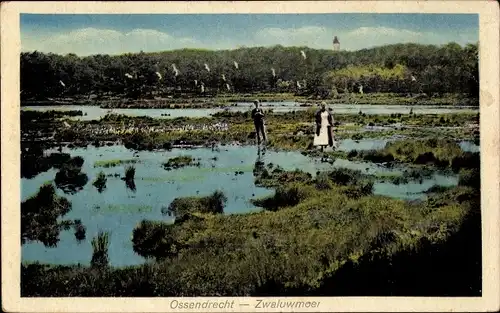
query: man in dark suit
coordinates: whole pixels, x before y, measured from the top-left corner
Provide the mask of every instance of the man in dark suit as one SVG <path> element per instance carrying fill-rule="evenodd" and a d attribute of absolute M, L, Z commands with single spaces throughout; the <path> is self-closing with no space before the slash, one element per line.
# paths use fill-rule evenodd
<path fill-rule="evenodd" d="M 266 136 L 264 124 L 264 114 L 263 110 L 259 106 L 260 101 L 255 99 L 254 103 L 255 107 L 252 111 L 251 114 L 252 120 L 253 118 L 256 134 L 258 144 L 260 144 L 261 140 L 260 135 L 262 135 L 262 139 L 266 142 Z"/>

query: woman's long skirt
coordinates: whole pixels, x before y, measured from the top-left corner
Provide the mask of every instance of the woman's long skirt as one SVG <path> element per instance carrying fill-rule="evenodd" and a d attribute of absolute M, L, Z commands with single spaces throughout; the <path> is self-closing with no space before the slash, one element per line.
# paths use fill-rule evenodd
<path fill-rule="evenodd" d="M 315 146 L 333 146 L 334 142 L 334 140 L 331 126 L 321 126 L 319 130 L 319 135 L 317 130 L 314 137 L 313 144 Z"/>

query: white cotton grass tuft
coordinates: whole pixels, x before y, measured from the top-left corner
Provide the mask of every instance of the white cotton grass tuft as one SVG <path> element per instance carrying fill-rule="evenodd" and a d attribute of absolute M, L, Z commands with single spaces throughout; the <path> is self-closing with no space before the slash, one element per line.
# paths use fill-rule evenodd
<path fill-rule="evenodd" d="M 174 63 L 173 65 L 172 63 L 172 69 L 174 73 L 175 76 L 178 76 L 179 75 L 179 71 Z"/>

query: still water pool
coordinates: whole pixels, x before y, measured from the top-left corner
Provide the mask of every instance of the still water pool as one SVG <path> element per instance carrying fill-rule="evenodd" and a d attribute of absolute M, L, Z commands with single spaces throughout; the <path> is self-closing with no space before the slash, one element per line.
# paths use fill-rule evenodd
<path fill-rule="evenodd" d="M 261 210 L 249 203 L 249 199 L 273 194 L 273 190 L 254 186 L 253 166 L 257 160 L 278 165 L 287 170 L 300 169 L 314 175 L 318 171 L 327 170 L 333 167 L 342 167 L 360 170 L 368 174 L 399 174 L 405 169 L 399 168 L 389 169 L 373 163 L 356 162 L 340 159 L 335 160 L 332 164 L 319 161 L 295 152 L 258 151 L 256 146 L 221 146 L 219 152 L 204 148 L 188 150 L 184 149 L 175 149 L 171 151 L 148 151 L 134 152 L 122 146 L 96 147 L 62 150 L 72 156 L 81 156 L 86 160 L 81 170 L 88 175 L 89 181 L 82 190 L 74 194 L 65 194 L 58 189 L 58 194 L 63 195 L 72 203 L 72 210 L 63 218 L 68 219 L 80 219 L 87 228 L 87 237 L 82 243 L 77 243 L 72 230 L 62 232 L 58 246 L 54 248 L 48 248 L 37 242 L 26 243 L 22 248 L 22 261 L 37 261 L 58 264 L 89 264 L 92 254 L 91 239 L 100 230 L 111 231 L 109 253 L 110 263 L 114 266 L 124 266 L 144 263 L 144 259 L 133 252 L 131 238 L 133 228 L 143 219 L 165 221 L 172 221 L 171 217 L 162 215 L 161 208 L 169 205 L 177 197 L 207 195 L 220 188 L 228 197 L 225 214 L 238 214 Z M 424 191 L 434 185 L 452 186 L 457 184 L 457 177 L 437 174 L 421 182 L 397 185 L 390 183 L 375 183 L 373 193 L 404 199 L 416 199 L 425 197 Z M 137 159 L 135 179 L 136 191 L 129 190 L 119 177 L 107 177 L 107 188 L 101 194 L 91 185 L 100 170 L 107 174 L 118 173 L 124 177 L 124 165 L 110 168 L 93 167 L 95 162 L 115 159 Z M 22 179 L 22 201 L 36 193 L 41 184 L 54 179 L 57 170 L 52 170 L 40 174 L 32 179 Z M 164 169 L 161 164 L 173 156 L 190 155 L 201 160 L 201 167 L 189 167 L 168 171 Z M 348 141 L 340 145 L 349 146 Z M 377 147 L 383 143 L 375 143 Z"/>
<path fill-rule="evenodd" d="M 80 110 L 84 115 L 73 118 L 83 120 L 95 120 L 99 119 L 107 114 L 122 114 L 132 116 L 147 116 L 155 118 L 199 117 L 208 117 L 215 113 L 224 111 L 224 108 L 198 109 L 126 109 L 122 108 L 114 109 L 106 109 L 95 106 L 69 105 L 60 105 L 56 106 L 25 106 L 20 109 L 25 110 L 34 110 L 41 111 L 54 110 L 61 111 Z M 331 106 L 334 113 L 343 114 L 356 114 L 360 111 L 366 114 L 391 114 L 395 113 L 408 114 L 412 109 L 415 114 L 437 114 L 467 112 L 479 112 L 478 107 L 457 107 L 435 106 L 419 106 L 397 105 L 369 105 L 347 104 L 336 104 Z M 309 109 L 306 107 L 301 107 L 298 102 L 280 102 L 276 103 L 263 104 L 263 109 L 271 109 L 275 112 L 286 112 Z M 244 112 L 252 109 L 254 104 L 241 102 L 235 107 L 228 107 L 227 110 L 231 112 Z"/>

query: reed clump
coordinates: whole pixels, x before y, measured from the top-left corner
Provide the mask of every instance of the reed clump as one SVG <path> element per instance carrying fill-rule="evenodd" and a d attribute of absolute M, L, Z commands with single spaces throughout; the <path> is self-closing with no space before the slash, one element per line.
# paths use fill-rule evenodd
<path fill-rule="evenodd" d="M 106 268 L 109 264 L 109 258 L 108 254 L 110 233 L 108 232 L 99 231 L 96 237 L 92 238 L 91 245 L 92 243 L 93 252 L 91 262 L 91 267 L 96 268 Z"/>

